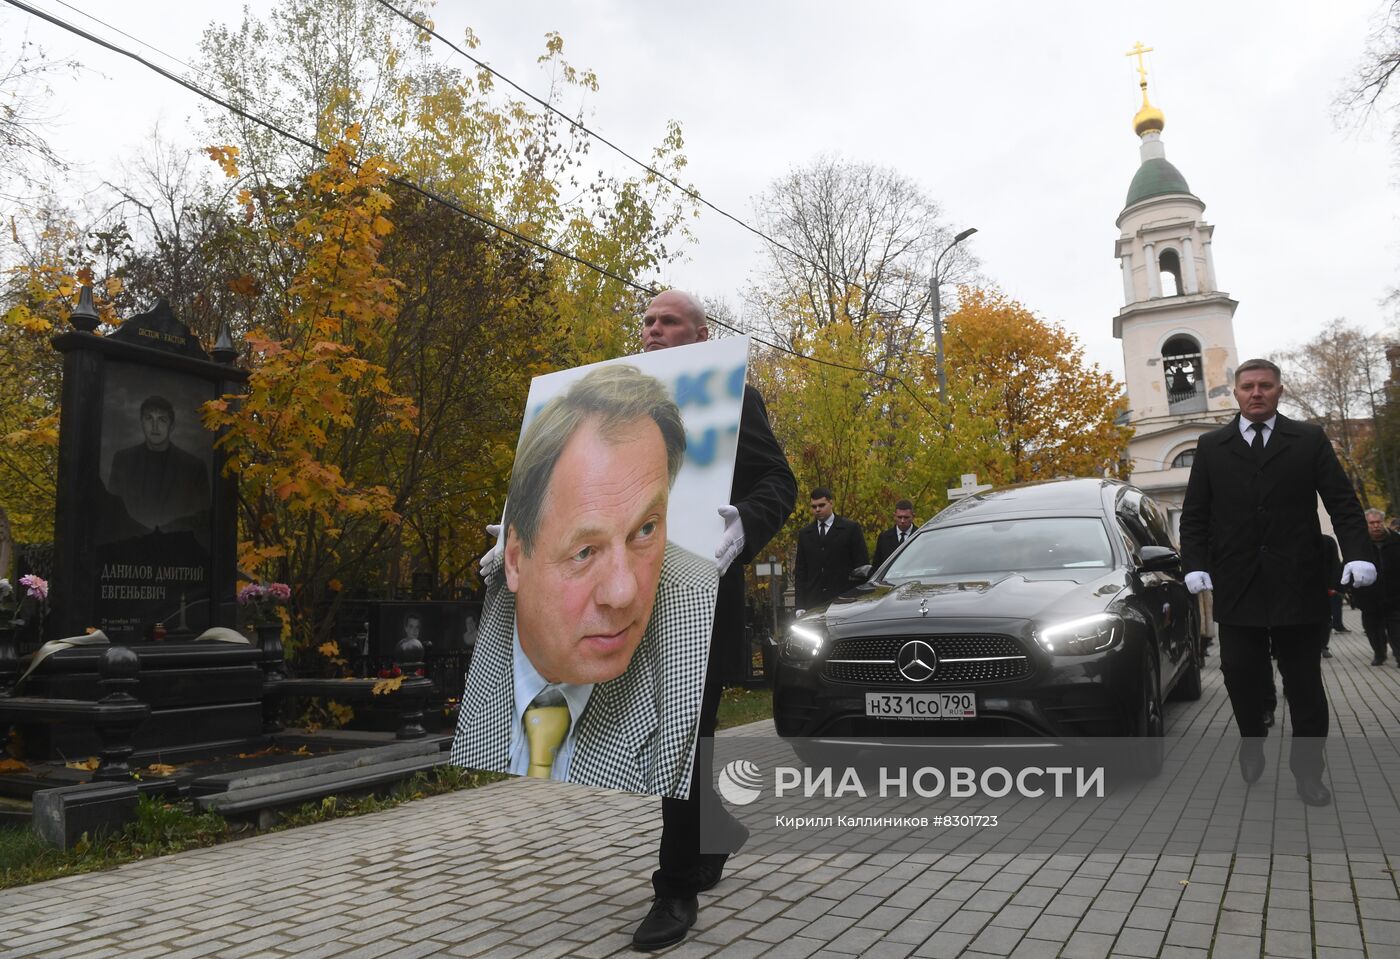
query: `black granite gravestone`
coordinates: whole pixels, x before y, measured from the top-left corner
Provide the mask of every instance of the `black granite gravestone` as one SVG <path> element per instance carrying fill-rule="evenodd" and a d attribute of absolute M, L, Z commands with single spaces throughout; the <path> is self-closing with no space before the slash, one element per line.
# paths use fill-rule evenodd
<path fill-rule="evenodd" d="M 247 375 L 225 362 L 214 362 L 162 299 L 150 312 L 128 318 L 112 335 L 99 336 L 84 327 L 81 307 L 74 321 L 79 330 L 54 337 L 53 345 L 65 354 L 55 535 L 54 601 L 47 639 L 78 634 L 89 628 L 101 628 L 114 643 L 137 644 L 152 640 L 160 623 L 171 641 L 193 637 L 212 625 L 235 626 L 236 480 L 223 474 L 223 454 L 202 422 L 202 404 L 241 389 Z"/>

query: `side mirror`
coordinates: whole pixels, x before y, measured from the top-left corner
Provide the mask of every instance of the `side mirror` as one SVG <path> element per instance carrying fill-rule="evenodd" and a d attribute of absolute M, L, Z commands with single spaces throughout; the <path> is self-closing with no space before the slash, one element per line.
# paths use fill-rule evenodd
<path fill-rule="evenodd" d="M 866 581 L 870 576 L 873 569 L 872 565 L 867 564 L 856 568 L 851 571 L 849 579 L 853 583 L 860 583 Z"/>
<path fill-rule="evenodd" d="M 1167 547 L 1149 545 L 1142 547 L 1139 551 L 1139 557 L 1141 564 L 1141 572 L 1156 572 L 1181 573 L 1180 557 L 1177 551 Z"/>

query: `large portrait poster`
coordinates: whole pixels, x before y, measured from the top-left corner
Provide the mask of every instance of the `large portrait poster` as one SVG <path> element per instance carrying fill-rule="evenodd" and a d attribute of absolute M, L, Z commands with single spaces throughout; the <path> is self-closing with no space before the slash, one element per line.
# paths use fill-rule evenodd
<path fill-rule="evenodd" d="M 95 538 L 99 561 L 96 589 L 97 626 L 114 642 L 139 642 L 152 623 L 163 622 L 172 635 L 201 632 L 211 624 L 210 511 L 214 460 L 213 435 L 201 425 L 200 406 L 217 395 L 214 382 L 157 368 L 112 360 L 106 364 L 101 431 L 99 486 L 102 506 Z"/>
<path fill-rule="evenodd" d="M 531 384 L 504 512 L 501 556 L 486 571 L 488 586 L 451 757 L 458 765 L 676 797 L 688 795 L 718 582 L 715 554 L 726 529 L 719 508 L 729 503 L 747 363 L 748 338 L 731 338 L 642 354 L 538 377 Z"/>

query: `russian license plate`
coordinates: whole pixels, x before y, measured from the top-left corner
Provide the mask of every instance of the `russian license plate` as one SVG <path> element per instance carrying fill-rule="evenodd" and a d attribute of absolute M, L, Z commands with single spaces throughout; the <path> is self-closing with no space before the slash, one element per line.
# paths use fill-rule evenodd
<path fill-rule="evenodd" d="M 866 692 L 866 715 L 870 717 L 917 720 L 926 719 L 968 719 L 977 717 L 976 698 L 972 692 L 902 693 L 884 693 Z"/>

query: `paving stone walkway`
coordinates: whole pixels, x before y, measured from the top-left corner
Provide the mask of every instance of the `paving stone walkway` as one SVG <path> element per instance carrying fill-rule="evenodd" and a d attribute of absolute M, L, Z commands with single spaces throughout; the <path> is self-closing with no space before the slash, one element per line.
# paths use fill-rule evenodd
<path fill-rule="evenodd" d="M 261 957 L 308 959 L 414 959 L 425 956 L 596 957 L 630 954 L 630 933 L 647 909 L 659 823 L 656 798 L 514 779 L 490 787 L 422 800 L 374 815 L 325 823 L 0 893 L 0 959 L 173 959 Z M 739 853 L 719 887 L 701 897 L 700 921 L 689 940 L 663 954 L 672 957 L 1010 957 L 1016 959 L 1130 957 L 1400 957 L 1400 858 L 1359 850 L 1344 853 L 1151 855 L 865 854 L 811 855 Z M 1351 633 L 1333 635 L 1334 658 L 1324 662 L 1336 737 L 1388 737 L 1400 728 L 1400 668 L 1369 666 L 1371 655 L 1355 612 L 1347 611 Z M 1228 734 L 1229 709 L 1214 656 L 1209 659 L 1202 700 L 1170 707 L 1170 730 Z"/>

